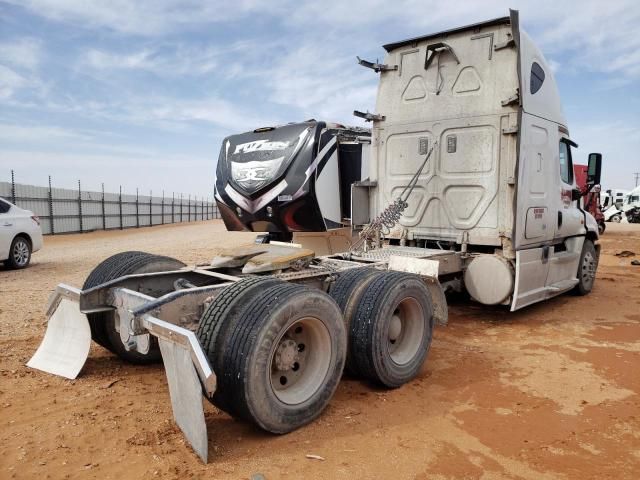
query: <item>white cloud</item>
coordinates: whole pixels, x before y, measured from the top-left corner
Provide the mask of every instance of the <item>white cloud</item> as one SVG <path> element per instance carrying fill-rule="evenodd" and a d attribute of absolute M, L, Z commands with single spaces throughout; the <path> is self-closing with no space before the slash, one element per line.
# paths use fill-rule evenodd
<path fill-rule="evenodd" d="M 87 140 L 91 137 L 85 133 L 82 133 L 76 130 L 52 126 L 43 126 L 18 124 L 0 123 L 0 140 L 7 142 L 23 142 L 27 143 L 36 141 L 43 142 L 62 139 L 64 140 L 79 139 Z"/>
<path fill-rule="evenodd" d="M 86 54 L 83 63 L 97 70 L 142 70 L 168 77 L 180 75 L 200 75 L 208 73 L 214 70 L 218 64 L 217 58 L 220 53 L 218 49 L 208 48 L 199 48 L 183 46 L 177 46 L 169 48 L 147 48 L 131 53 L 124 54 L 94 49 L 90 49 Z"/>
<path fill-rule="evenodd" d="M 147 36 L 154 36 L 207 24 L 220 23 L 234 19 L 251 10 L 263 10 L 265 6 L 256 0 L 243 0 L 211 2 L 194 0 L 113 0 L 109 1 L 95 0 L 5 0 L 46 18 L 86 28 L 102 27 L 118 32 Z M 269 5 L 269 10 L 274 11 L 276 7 Z"/>
<path fill-rule="evenodd" d="M 30 38 L 19 38 L 12 41 L 0 42 L 0 63 L 30 70 L 34 70 L 39 66 L 41 59 L 41 48 L 40 44 L 37 40 Z"/>
<path fill-rule="evenodd" d="M 26 79 L 11 69 L 4 66 L 0 65 L 0 99 L 7 99 L 13 96 L 16 91 L 29 83 Z"/>

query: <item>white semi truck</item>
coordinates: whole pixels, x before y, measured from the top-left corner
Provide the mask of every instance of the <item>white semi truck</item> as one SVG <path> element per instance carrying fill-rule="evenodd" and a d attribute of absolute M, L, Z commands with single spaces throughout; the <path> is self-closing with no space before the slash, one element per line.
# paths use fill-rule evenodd
<path fill-rule="evenodd" d="M 612 203 L 604 212 L 605 221 L 618 223 L 622 222 L 633 223 L 640 223 L 640 185 L 629 192 L 624 193 L 620 198 L 620 201 Z"/>
<path fill-rule="evenodd" d="M 137 363 L 164 361 L 175 420 L 199 456 L 206 462 L 208 447 L 201 395 L 225 411 L 273 433 L 287 433 L 315 419 L 329 402 L 346 367 L 353 375 L 392 389 L 414 379 L 427 357 L 435 324 L 447 323 L 446 290 L 465 290 L 479 303 L 516 309 L 569 291 L 584 295 L 592 290 L 598 261 L 598 227 L 592 216 L 580 208 L 571 164 L 575 143 L 571 140 L 551 68 L 520 25 L 517 11 L 511 11 L 509 16 L 386 45 L 387 55 L 383 64 L 359 61 L 380 75 L 375 113 L 358 114 L 373 122 L 372 132 L 314 121 L 260 129 L 224 139 L 218 165 L 215 195 L 229 229 L 265 232 L 281 241 L 232 247 L 193 268 L 177 260 L 139 252 L 122 252 L 97 265 L 81 289 L 60 284 L 51 297 L 47 333 L 28 366 L 73 379 L 84 365 L 92 339 L 127 361 Z M 601 155 L 589 154 L 588 185 L 600 183 Z M 332 253 L 319 256 L 309 244 Z"/>

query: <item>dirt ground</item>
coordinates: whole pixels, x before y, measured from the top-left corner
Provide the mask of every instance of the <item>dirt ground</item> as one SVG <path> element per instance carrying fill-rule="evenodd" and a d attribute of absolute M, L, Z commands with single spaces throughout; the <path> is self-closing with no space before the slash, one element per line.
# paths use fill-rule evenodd
<path fill-rule="evenodd" d="M 43 250 L 34 255 L 32 266 L 25 271 L 0 271 L 0 478 L 100 478 L 168 478 L 247 479 L 260 472 L 268 479 L 285 478 L 403 478 L 428 479 L 471 478 L 580 479 L 599 478 L 636 479 L 640 473 L 640 268 L 612 254 L 621 250 L 633 250 L 640 259 L 640 229 L 633 225 L 611 225 L 602 239 L 603 253 L 594 290 L 588 297 L 563 296 L 512 314 L 502 308 L 488 308 L 470 303 L 451 304 L 449 326 L 437 328 L 431 352 L 419 378 L 398 390 L 386 391 L 356 380 L 344 379 L 325 413 L 314 423 L 288 435 L 272 436 L 231 418 L 206 402 L 205 411 L 209 435 L 209 465 L 201 464 L 173 422 L 163 367 L 128 366 L 95 344 L 82 374 L 73 382 L 25 368 L 45 330 L 44 309 L 49 293 L 59 281 L 80 286 L 91 269 L 106 256 L 125 250 L 141 250 L 174 256 L 188 263 L 211 258 L 216 247 L 253 239 L 251 235 L 225 232 L 219 220 L 185 225 L 48 237 Z M 325 460 L 307 459 L 306 453 L 321 456 Z"/>

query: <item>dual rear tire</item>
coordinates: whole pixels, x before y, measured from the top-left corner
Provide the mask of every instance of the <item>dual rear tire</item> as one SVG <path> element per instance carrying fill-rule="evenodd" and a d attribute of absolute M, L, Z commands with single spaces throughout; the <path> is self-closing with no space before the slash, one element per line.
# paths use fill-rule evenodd
<path fill-rule="evenodd" d="M 341 378 L 346 355 L 346 336 L 341 313 L 334 300 L 322 291 L 273 279 L 249 278 L 238 282 L 222 291 L 210 305 L 203 316 L 196 334 L 206 353 L 218 380 L 217 389 L 212 399 L 212 403 L 233 416 L 255 423 L 263 429 L 275 433 L 286 433 L 310 422 L 318 416 L 329 402 Z"/>
<path fill-rule="evenodd" d="M 410 381 L 418 375 L 428 354 L 432 339 L 434 324 L 433 308 L 429 291 L 419 276 L 405 273 L 383 271 L 367 268 L 347 270 L 334 284 L 330 292 L 342 309 L 348 336 L 347 370 L 350 374 L 361 377 L 388 388 L 396 388 Z"/>
<path fill-rule="evenodd" d="M 421 279 L 414 275 L 362 268 L 345 271 L 334 284 L 329 295 L 319 290 L 270 278 L 257 277 L 244 279 L 222 290 L 205 311 L 196 334 L 217 376 L 217 388 L 211 402 L 234 417 L 245 419 L 272 433 L 286 433 L 309 423 L 321 413 L 335 392 L 346 362 L 351 373 L 390 388 L 398 387 L 414 378 L 418 374 L 427 355 L 432 338 L 433 318 L 429 292 Z"/>

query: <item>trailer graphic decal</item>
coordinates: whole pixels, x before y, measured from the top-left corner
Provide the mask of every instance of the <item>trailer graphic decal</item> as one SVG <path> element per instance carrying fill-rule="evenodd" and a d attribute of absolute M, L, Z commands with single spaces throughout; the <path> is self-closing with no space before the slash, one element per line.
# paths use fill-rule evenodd
<path fill-rule="evenodd" d="M 249 153 L 259 151 L 263 151 L 284 150 L 291 144 L 287 141 L 274 141 L 272 142 L 268 140 L 257 140 L 242 144 L 237 145 L 235 149 L 234 154 L 243 153 Z"/>

